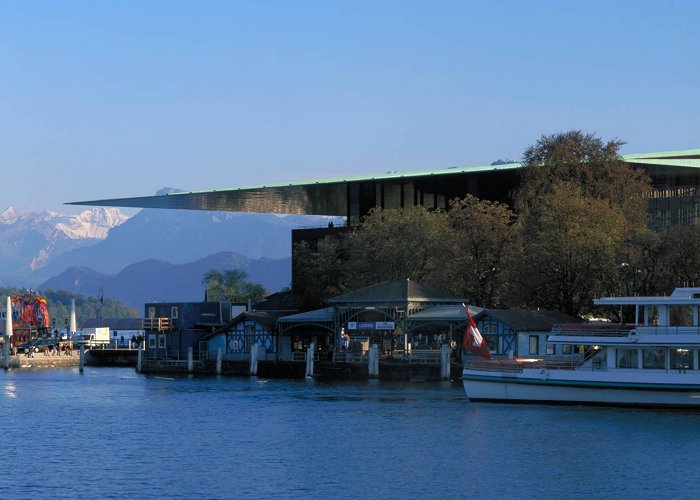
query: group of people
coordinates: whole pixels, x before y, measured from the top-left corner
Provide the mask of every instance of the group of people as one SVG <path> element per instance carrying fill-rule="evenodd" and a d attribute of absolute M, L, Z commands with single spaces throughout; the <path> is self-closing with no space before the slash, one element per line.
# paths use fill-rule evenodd
<path fill-rule="evenodd" d="M 43 350 L 44 356 L 59 356 L 62 354 L 68 356 L 72 356 L 72 349 L 69 343 L 61 345 L 45 346 Z M 36 346 L 31 346 L 26 348 L 24 353 L 26 357 L 33 357 L 39 352 L 39 348 Z M 13 349 L 13 354 L 17 356 L 17 349 L 15 346 Z"/>

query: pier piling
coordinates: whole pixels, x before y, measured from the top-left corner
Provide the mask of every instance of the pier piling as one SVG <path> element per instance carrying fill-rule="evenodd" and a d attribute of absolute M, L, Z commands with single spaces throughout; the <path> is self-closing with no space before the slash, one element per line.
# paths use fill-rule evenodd
<path fill-rule="evenodd" d="M 314 373 L 314 358 L 315 344 L 311 342 L 311 345 L 307 348 L 306 361 L 306 370 L 305 377 L 313 377 Z"/>
<path fill-rule="evenodd" d="M 194 366 L 193 357 L 193 349 L 192 347 L 188 347 L 188 365 L 187 363 L 188 369 L 188 373 L 193 373 Z"/>
<path fill-rule="evenodd" d="M 256 342 L 251 345 L 250 356 L 250 376 L 257 376 L 258 360 L 258 343 Z"/>
<path fill-rule="evenodd" d="M 449 344 L 443 344 L 441 347 L 441 380 L 450 380 L 451 376 L 450 348 Z"/>
<path fill-rule="evenodd" d="M 217 350 L 216 365 L 216 373 L 217 375 L 221 375 L 222 369 L 222 351 L 220 348 Z"/>
<path fill-rule="evenodd" d="M 82 373 L 84 370 L 85 352 L 85 348 L 84 344 L 80 344 L 79 355 L 79 371 Z"/>

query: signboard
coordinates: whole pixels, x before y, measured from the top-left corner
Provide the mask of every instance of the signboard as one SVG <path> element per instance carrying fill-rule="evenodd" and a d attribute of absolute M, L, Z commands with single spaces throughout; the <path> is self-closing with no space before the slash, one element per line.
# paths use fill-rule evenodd
<path fill-rule="evenodd" d="M 395 322 L 348 322 L 348 330 L 394 330 L 395 326 Z"/>

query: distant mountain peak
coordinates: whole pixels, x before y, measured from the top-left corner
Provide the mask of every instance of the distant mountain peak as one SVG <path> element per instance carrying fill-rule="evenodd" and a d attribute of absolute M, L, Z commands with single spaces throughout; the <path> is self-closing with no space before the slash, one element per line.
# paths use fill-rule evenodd
<path fill-rule="evenodd" d="M 123 214 L 116 208 L 94 208 L 82 212 L 75 216 L 67 218 L 67 220 L 57 223 L 55 227 L 67 237 L 71 239 L 82 239 L 86 238 L 97 239 L 105 239 L 110 229 L 118 226 L 125 222 L 129 218 Z"/>
<path fill-rule="evenodd" d="M 9 207 L 0 214 L 0 224 L 12 224 L 17 221 L 18 216 L 16 211 L 13 207 Z"/>

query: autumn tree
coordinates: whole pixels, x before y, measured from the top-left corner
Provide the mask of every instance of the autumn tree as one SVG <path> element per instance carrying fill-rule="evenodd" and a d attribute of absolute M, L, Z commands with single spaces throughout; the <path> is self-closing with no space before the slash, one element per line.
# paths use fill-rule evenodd
<path fill-rule="evenodd" d="M 648 179 L 641 173 L 629 167 L 619 156 L 620 140 L 605 142 L 590 134 L 573 131 L 543 137 L 525 152 L 522 181 L 515 197 L 523 243 L 523 264 L 519 269 L 519 288 L 523 305 L 556 308 L 575 316 L 590 308 L 593 296 L 621 292 L 624 272 L 634 239 L 646 230 L 646 201 L 642 194 L 649 189 Z"/>
<path fill-rule="evenodd" d="M 440 287 L 440 277 L 444 275 L 444 268 L 452 255 L 450 245 L 450 229 L 446 213 L 441 211 L 433 212 L 421 206 L 414 206 L 401 209 L 374 209 L 365 218 L 362 225 L 347 237 L 348 273 L 352 278 L 351 287 L 356 288 L 387 280 L 409 279 Z"/>
<path fill-rule="evenodd" d="M 679 226 L 671 229 L 664 236 L 661 246 L 659 258 L 660 262 L 660 268 L 658 280 L 662 293 L 671 293 L 676 287 L 685 286 L 696 286 L 700 285 L 700 240 L 700 225 L 693 226 Z"/>
<path fill-rule="evenodd" d="M 503 306 L 503 294 L 507 286 L 508 276 L 507 269 L 509 257 L 517 243 L 517 237 L 513 211 L 503 203 L 481 200 L 468 194 L 464 199 L 455 199 L 450 202 L 449 220 L 453 233 L 452 238 L 454 254 L 450 267 L 452 272 L 451 291 L 468 298 L 471 303 L 485 307 Z"/>

